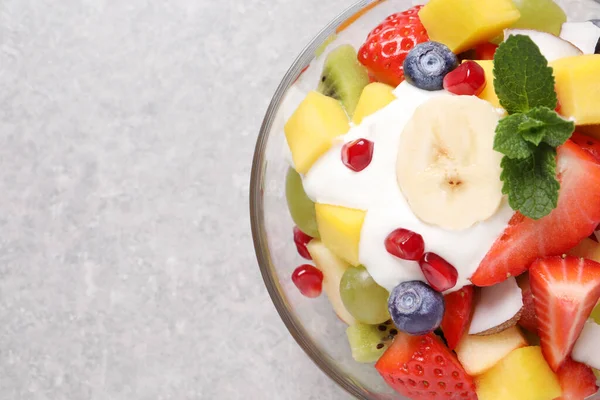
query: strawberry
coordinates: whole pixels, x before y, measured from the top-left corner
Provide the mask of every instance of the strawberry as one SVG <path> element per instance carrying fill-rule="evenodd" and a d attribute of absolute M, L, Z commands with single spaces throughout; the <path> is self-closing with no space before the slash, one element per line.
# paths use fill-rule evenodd
<path fill-rule="evenodd" d="M 387 383 L 400 394 L 408 398 L 426 400 L 435 399 L 476 400 L 475 385 L 471 377 L 466 373 L 454 354 L 433 334 L 422 336 L 413 336 L 400 332 L 392 344 L 376 363 L 375 367 Z"/>
<path fill-rule="evenodd" d="M 595 394 L 599 388 L 596 384 L 596 378 L 591 368 L 581 363 L 576 362 L 569 358 L 568 358 L 558 371 L 557 374 L 562 391 L 562 396 L 555 400 L 583 400 L 589 396 Z"/>
<path fill-rule="evenodd" d="M 594 138 L 577 132 L 572 135 L 571 140 L 577 144 L 592 155 L 594 158 L 600 162 L 600 140 Z"/>
<path fill-rule="evenodd" d="M 403 63 L 409 51 L 416 45 L 430 40 L 427 33 L 419 18 L 418 13 L 423 6 L 417 6 L 405 11 L 390 15 L 370 33 L 358 53 L 358 60 L 375 76 L 378 81 L 394 86 L 399 85 L 404 79 Z"/>
<path fill-rule="evenodd" d="M 445 296 L 445 313 L 441 324 L 441 328 L 450 350 L 454 350 L 462 337 L 468 329 L 473 310 L 473 300 L 474 290 L 473 286 L 466 286 L 459 290 Z"/>
<path fill-rule="evenodd" d="M 537 319 L 536 315 L 533 301 L 533 297 L 530 286 L 529 276 L 528 272 L 516 278 L 517 282 L 522 291 L 523 307 L 520 318 L 518 322 L 519 325 L 533 333 L 537 333 Z"/>
<path fill-rule="evenodd" d="M 478 286 L 490 286 L 503 281 L 510 276 L 517 276 L 526 271 L 533 261 L 540 257 L 560 255 L 566 252 L 592 233 L 600 221 L 600 164 L 587 152 L 570 140 L 558 148 L 557 166 L 558 178 L 561 184 L 557 207 L 548 215 L 538 220 L 528 219 L 518 212 L 513 216 L 503 234 L 492 246 L 471 278 L 472 283 Z"/>
<path fill-rule="evenodd" d="M 552 369 L 557 371 L 570 353 L 583 328 L 585 322 L 590 315 L 600 296 L 600 263 L 590 260 L 569 256 L 556 256 L 538 260 L 534 262 L 529 271 L 531 288 L 533 295 L 535 311 L 537 316 L 538 330 L 543 354 Z"/>
<path fill-rule="evenodd" d="M 491 43 L 488 42 L 477 45 L 475 49 L 476 60 L 493 60 L 496 51 L 498 47 L 498 45 Z"/>

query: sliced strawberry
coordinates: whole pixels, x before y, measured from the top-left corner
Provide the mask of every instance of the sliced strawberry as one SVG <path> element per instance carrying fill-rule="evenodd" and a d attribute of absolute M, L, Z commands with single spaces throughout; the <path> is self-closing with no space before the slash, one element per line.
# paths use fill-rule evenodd
<path fill-rule="evenodd" d="M 474 287 L 470 285 L 464 287 L 460 290 L 444 296 L 445 304 L 445 313 L 441 324 L 441 328 L 450 350 L 454 350 L 462 337 L 468 329 L 473 311 L 473 303 Z"/>
<path fill-rule="evenodd" d="M 518 322 L 519 325 L 533 333 L 537 333 L 537 319 L 534 306 L 533 297 L 530 286 L 529 275 L 527 272 L 517 277 L 517 282 L 522 292 L 523 303 L 523 307 L 520 318 Z"/>
<path fill-rule="evenodd" d="M 400 332 L 392 344 L 376 363 L 375 367 L 387 383 L 401 395 L 411 399 L 431 400 L 435 399 L 462 400 L 477 400 L 473 379 L 464 370 L 454 354 L 433 334 L 422 336 L 413 336 Z"/>
<path fill-rule="evenodd" d="M 577 144 L 592 155 L 594 158 L 600 162 L 600 140 L 594 138 L 580 133 L 576 132 L 572 135 L 571 140 Z"/>
<path fill-rule="evenodd" d="M 477 286 L 490 286 L 503 281 L 510 276 L 517 276 L 526 271 L 533 261 L 540 257 L 560 255 L 566 252 L 592 233 L 600 221 L 600 164 L 587 152 L 570 140 L 558 148 L 557 168 L 561 185 L 557 207 L 548 215 L 538 220 L 529 219 L 518 213 L 513 216 L 503 234 L 493 245 L 470 280 Z"/>
<path fill-rule="evenodd" d="M 403 63 L 409 51 L 416 45 L 430 40 L 427 33 L 418 16 L 418 11 L 424 6 L 417 6 L 405 11 L 391 15 L 387 18 L 370 33 L 358 53 L 358 60 L 375 76 L 378 81 L 394 86 L 399 85 L 404 79 Z"/>
<path fill-rule="evenodd" d="M 562 396 L 555 400 L 582 400 L 594 394 L 598 391 L 598 387 L 596 384 L 596 378 L 591 368 L 581 363 L 576 362 L 569 358 L 568 358 L 557 372 L 557 374 L 562 391 Z"/>
<path fill-rule="evenodd" d="M 476 60 L 493 60 L 494 58 L 495 53 L 498 47 L 498 45 L 492 43 L 486 42 L 486 43 L 479 44 L 479 45 L 475 47 Z"/>
<path fill-rule="evenodd" d="M 553 370 L 557 371 L 570 353 L 583 328 L 585 322 L 590 315 L 600 296 L 600 263 L 590 260 L 569 256 L 556 256 L 538 260 L 534 262 L 529 271 L 531 288 L 533 295 L 535 311 L 537 316 L 538 328 L 543 354 Z"/>

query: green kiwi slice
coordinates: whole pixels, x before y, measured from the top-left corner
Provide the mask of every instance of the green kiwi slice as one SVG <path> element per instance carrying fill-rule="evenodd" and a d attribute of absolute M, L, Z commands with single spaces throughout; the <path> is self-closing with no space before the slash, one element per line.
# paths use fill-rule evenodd
<path fill-rule="evenodd" d="M 395 326 L 390 320 L 384 323 L 377 325 L 370 325 L 359 323 L 348 327 L 346 331 L 348 339 L 354 360 L 360 363 L 371 363 L 377 361 L 383 354 L 392 342 L 398 332 Z"/>
<path fill-rule="evenodd" d="M 332 50 L 326 58 L 318 87 L 318 92 L 341 101 L 351 119 L 352 117 L 363 89 L 369 82 L 369 77 L 366 68 L 358 62 L 356 50 L 350 45 L 342 45 Z"/>

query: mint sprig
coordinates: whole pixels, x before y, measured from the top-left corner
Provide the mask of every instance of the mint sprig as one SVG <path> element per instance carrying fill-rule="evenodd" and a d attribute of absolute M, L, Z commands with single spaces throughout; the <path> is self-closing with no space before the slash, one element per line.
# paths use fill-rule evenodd
<path fill-rule="evenodd" d="M 572 134 L 575 128 L 574 123 L 563 119 L 554 110 L 557 104 L 557 98 L 554 88 L 554 79 L 551 68 L 535 43 L 528 36 L 516 35 L 510 37 L 498 47 L 494 59 L 494 86 L 501 104 L 510 115 L 502 119 L 497 126 L 494 144 L 494 149 L 504 155 L 501 164 L 503 170 L 500 178 L 503 182 L 502 192 L 508 195 L 509 204 L 512 208 L 533 219 L 539 219 L 550 213 L 557 205 L 560 185 L 556 177 L 556 148 L 564 143 Z"/>

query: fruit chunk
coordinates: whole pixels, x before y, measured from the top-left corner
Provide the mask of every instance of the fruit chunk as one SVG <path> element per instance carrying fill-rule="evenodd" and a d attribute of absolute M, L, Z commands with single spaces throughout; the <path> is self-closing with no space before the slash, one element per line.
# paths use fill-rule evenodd
<path fill-rule="evenodd" d="M 400 139 L 396 169 L 397 181 L 414 214 L 424 222 L 450 230 L 462 230 L 487 219 L 496 213 L 503 199 L 500 162 L 502 155 L 492 149 L 496 126 L 500 117 L 493 107 L 477 98 L 470 96 L 439 96 L 429 100 L 418 107 L 404 129 Z M 470 160 L 465 163 L 459 160 Z"/>
<path fill-rule="evenodd" d="M 360 235 L 365 216 L 365 211 L 337 206 L 316 203 L 316 218 L 322 242 L 332 251 L 337 255 L 351 264 L 355 266 L 359 265 L 359 245 Z"/>
<path fill-rule="evenodd" d="M 510 26 L 520 18 L 520 13 L 511 0 L 431 0 L 419 13 L 421 20 L 427 31 L 431 40 L 444 43 L 456 54 L 469 49 L 480 43 L 486 42 L 499 34 L 506 28 Z"/>
<path fill-rule="evenodd" d="M 577 125 L 587 125 L 600 124 L 600 74 L 597 73 L 600 69 L 600 54 L 588 55 L 564 58 L 556 61 L 551 64 L 554 71 L 556 82 L 556 90 L 559 101 L 561 105 L 561 114 L 569 118 L 574 118 Z"/>
<path fill-rule="evenodd" d="M 517 277 L 517 282 L 522 291 L 523 307 L 518 323 L 522 327 L 533 333 L 537 333 L 537 317 L 535 313 L 535 309 L 530 284 L 529 277 L 529 273 L 525 273 Z"/>
<path fill-rule="evenodd" d="M 493 68 L 494 67 L 493 60 L 473 60 L 482 67 L 485 75 L 485 79 L 486 83 L 482 91 L 478 96 L 480 98 L 487 101 L 496 108 L 501 108 L 500 102 L 498 97 L 495 91 L 494 85 L 494 81 Z"/>
<path fill-rule="evenodd" d="M 300 266 L 295 269 L 292 275 L 292 281 L 303 295 L 310 298 L 315 298 L 319 296 L 322 291 L 323 273 L 318 269 L 311 265 L 306 264 Z"/>
<path fill-rule="evenodd" d="M 535 221 L 525 217 L 518 213 L 512 218 L 503 234 L 493 245 L 470 280 L 477 286 L 490 286 L 503 281 L 509 276 L 517 276 L 524 272 L 538 257 L 560 255 L 569 250 L 594 231 L 600 220 L 600 165 L 585 151 L 570 140 L 563 145 L 557 149 L 557 170 L 561 184 L 557 208 L 547 216 Z"/>
<path fill-rule="evenodd" d="M 546 32 L 556 35 L 560 33 L 562 24 L 567 20 L 567 16 L 561 7 L 552 0 L 512 0 L 515 5 L 522 15 L 510 28 L 531 29 Z"/>
<path fill-rule="evenodd" d="M 350 129 L 347 116 L 339 101 L 326 96 L 315 91 L 311 91 L 286 123 L 284 129 L 286 137 L 292 156 L 296 171 L 304 175 L 316 160 L 331 147 L 332 141 L 335 137 L 345 134 Z"/>
<path fill-rule="evenodd" d="M 391 323 L 376 325 L 370 325 L 359 323 L 348 327 L 346 332 L 354 360 L 360 363 L 371 363 L 377 361 L 386 350 L 392 342 L 398 331 Z"/>
<path fill-rule="evenodd" d="M 538 331 L 544 356 L 553 370 L 557 371 L 571 351 L 589 315 L 600 297 L 600 264 L 593 261 L 569 256 L 565 258 L 558 256 L 538 260 L 532 264 L 529 272 L 531 288 L 533 294 L 535 310 L 538 320 Z"/>
<path fill-rule="evenodd" d="M 583 363 L 593 368 L 600 369 L 600 346 L 598 346 L 600 339 L 600 326 L 592 319 L 588 319 L 585 323 L 580 335 L 572 351 L 572 358 L 576 361 Z"/>
<path fill-rule="evenodd" d="M 600 140 L 600 125 L 588 125 L 584 126 L 580 126 L 576 129 L 585 135 L 589 136 L 598 140 Z"/>
<path fill-rule="evenodd" d="M 350 265 L 339 258 L 328 249 L 324 245 L 320 240 L 312 240 L 307 247 L 316 265 L 323 274 L 323 288 L 335 312 L 342 321 L 349 325 L 358 323 L 355 319 L 346 309 L 341 299 L 339 287 L 343 274 Z"/>
<path fill-rule="evenodd" d="M 518 327 L 512 327 L 501 332 L 492 335 L 482 336 L 467 335 L 462 338 L 456 349 L 456 353 L 459 360 L 469 375 L 474 376 L 479 375 L 490 369 L 515 349 L 527 346 L 527 342 Z"/>
<path fill-rule="evenodd" d="M 585 238 L 576 246 L 568 252 L 568 255 L 576 257 L 589 259 L 600 263 L 600 244 L 597 242 L 588 238 Z"/>
<path fill-rule="evenodd" d="M 393 93 L 394 87 L 378 82 L 374 82 L 366 86 L 363 90 L 355 110 L 353 118 L 353 122 L 357 125 L 361 123 L 364 118 L 375 113 L 377 111 L 383 108 L 396 99 L 395 95 Z"/>
<path fill-rule="evenodd" d="M 410 281 L 401 283 L 394 288 L 390 294 L 388 301 L 389 312 L 396 327 L 400 330 L 408 333 L 412 335 L 421 335 L 432 332 L 440 326 L 444 313 L 444 298 L 440 293 L 435 291 L 425 283 L 420 281 Z"/>
<path fill-rule="evenodd" d="M 582 51 L 571 43 L 549 33 L 525 29 L 507 29 L 504 33 L 504 39 L 506 40 L 509 36 L 520 35 L 527 36 L 537 45 L 541 53 L 549 63 L 562 58 L 582 55 Z"/>
<path fill-rule="evenodd" d="M 518 321 L 523 304 L 522 293 L 520 288 L 517 284 L 515 278 L 512 277 L 494 286 L 482 288 L 479 300 L 476 304 L 469 330 L 469 334 L 476 334 L 483 335 L 496 333 L 515 325 Z"/>
<path fill-rule="evenodd" d="M 406 81 L 420 89 L 431 91 L 442 90 L 444 77 L 450 72 L 458 67 L 458 58 L 448 47 L 440 43 L 430 41 L 416 45 L 408 54 L 403 65 Z"/>
<path fill-rule="evenodd" d="M 385 381 L 396 391 L 403 396 L 412 399 L 432 400 L 437 399 L 455 399 L 476 400 L 475 386 L 472 379 L 464 370 L 453 353 L 448 350 L 438 337 L 433 334 L 422 336 L 413 336 L 400 332 L 390 347 L 377 362 L 375 366 Z"/>
<path fill-rule="evenodd" d="M 516 349 L 485 373 L 476 378 L 478 400 L 553 400 L 561 395 L 561 389 L 557 377 L 546 362 L 539 346 L 529 346 Z"/>
<path fill-rule="evenodd" d="M 325 95 L 341 101 L 348 115 L 352 117 L 364 87 L 369 84 L 369 78 L 366 69 L 357 60 L 357 54 L 355 49 L 350 45 L 346 44 L 338 47 L 330 52 L 325 61 L 319 85 L 317 91 Z"/>
<path fill-rule="evenodd" d="M 569 358 L 557 372 L 558 379 L 562 390 L 562 396 L 558 400 L 582 400 L 596 393 L 598 389 L 596 382 L 596 378 L 591 368 L 583 364 L 576 362 Z"/>
<path fill-rule="evenodd" d="M 375 76 L 378 81 L 394 86 L 399 85 L 404 79 L 403 63 L 408 53 L 415 45 L 428 41 L 429 38 L 417 14 L 422 6 L 417 6 L 405 11 L 391 15 L 370 32 L 365 42 L 359 50 L 358 59 Z"/>
<path fill-rule="evenodd" d="M 314 238 L 318 238 L 319 234 L 317 226 L 315 211 L 315 204 L 306 194 L 303 187 L 302 179 L 298 173 L 293 169 L 289 167 L 286 179 L 286 198 L 291 217 L 300 230 L 309 236 Z"/>
<path fill-rule="evenodd" d="M 589 153 L 600 163 L 600 140 L 580 133 L 575 131 L 570 139 L 577 144 Z"/>
<path fill-rule="evenodd" d="M 351 267 L 346 270 L 340 282 L 340 294 L 345 307 L 358 321 L 367 324 L 380 324 L 390 319 L 390 315 L 388 311 L 388 299 L 389 295 L 388 291 L 376 283 L 363 266 Z"/>
<path fill-rule="evenodd" d="M 445 312 L 440 326 L 442 330 L 448 346 L 450 350 L 454 350 L 463 336 L 465 335 L 468 329 L 473 311 L 473 305 L 474 287 L 469 285 L 455 292 L 449 294 L 444 297 L 445 303 Z"/>
<path fill-rule="evenodd" d="M 584 52 L 584 54 L 594 54 L 600 37 L 600 27 L 589 21 L 584 22 L 567 22 L 563 24 L 560 34 L 561 38 L 572 43 Z"/>

